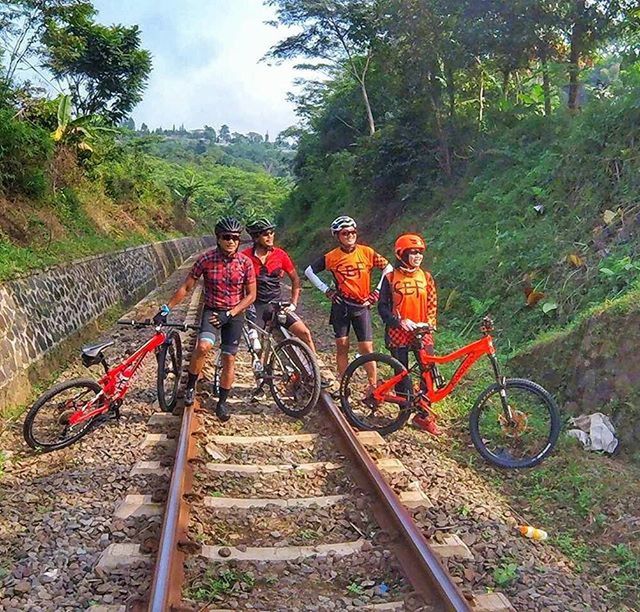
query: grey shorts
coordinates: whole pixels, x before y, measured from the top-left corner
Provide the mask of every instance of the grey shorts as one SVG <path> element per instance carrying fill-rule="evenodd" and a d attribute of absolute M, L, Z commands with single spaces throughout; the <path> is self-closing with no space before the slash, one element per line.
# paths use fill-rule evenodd
<path fill-rule="evenodd" d="M 199 337 L 199 340 L 211 343 L 214 346 L 219 343 L 222 352 L 231 355 L 235 355 L 238 351 L 240 341 L 244 322 L 244 315 L 243 313 L 231 318 L 227 323 L 220 328 L 215 328 L 210 321 L 211 316 L 215 313 L 223 312 L 225 310 L 204 308 L 202 315 Z"/>

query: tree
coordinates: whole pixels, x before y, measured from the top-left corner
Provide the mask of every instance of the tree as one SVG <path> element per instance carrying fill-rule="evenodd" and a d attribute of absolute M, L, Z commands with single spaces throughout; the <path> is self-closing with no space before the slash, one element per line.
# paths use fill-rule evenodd
<path fill-rule="evenodd" d="M 86 0 L 6 0 L 0 3 L 0 46 L 6 51 L 4 79 L 9 83 L 13 81 L 17 71 L 23 68 L 30 69 L 37 69 L 42 51 L 41 39 L 46 31 L 48 22 L 52 20 L 63 22 L 71 17 L 75 8 L 82 7 L 90 9 L 91 3 Z"/>
<path fill-rule="evenodd" d="M 230 142 L 231 136 L 229 125 L 223 124 L 220 129 L 219 134 L 219 138 L 220 142 L 226 143 Z"/>
<path fill-rule="evenodd" d="M 44 64 L 51 72 L 56 80 L 70 91 L 77 113 L 84 115 L 95 114 L 103 116 L 115 124 L 129 113 L 141 99 L 151 70 L 151 58 L 149 52 L 140 48 L 140 31 L 137 26 L 127 27 L 121 25 L 103 26 L 92 21 L 96 11 L 90 5 L 82 4 L 72 7 L 62 23 L 59 19 L 49 19 L 43 37 L 45 59 Z"/>
<path fill-rule="evenodd" d="M 150 133 L 147 124 L 143 122 L 141 125 L 140 130 L 141 133 L 146 135 Z"/>
<path fill-rule="evenodd" d="M 266 56 L 280 61 L 300 57 L 317 62 L 300 64 L 298 68 L 339 70 L 345 66 L 352 77 L 358 83 L 366 113 L 370 136 L 375 133 L 376 126 L 367 88 L 367 78 L 379 32 L 379 14 L 381 6 L 381 0 L 363 0 L 356 2 L 349 0 L 267 0 L 267 4 L 276 7 L 277 19 L 272 25 L 282 25 L 299 28 L 300 32 L 289 37 L 272 47 Z"/>
<path fill-rule="evenodd" d="M 205 124 L 204 128 L 204 132 L 205 138 L 207 138 L 211 144 L 213 144 L 217 142 L 216 132 L 215 132 L 214 128 Z"/>

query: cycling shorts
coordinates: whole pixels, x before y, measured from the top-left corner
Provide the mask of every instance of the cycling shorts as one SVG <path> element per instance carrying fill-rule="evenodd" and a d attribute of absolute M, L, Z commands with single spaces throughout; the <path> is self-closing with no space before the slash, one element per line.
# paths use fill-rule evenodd
<path fill-rule="evenodd" d="M 354 305 L 341 302 L 332 304 L 330 318 L 329 322 L 333 327 L 335 338 L 343 338 L 349 336 L 350 329 L 352 326 L 358 342 L 373 341 L 373 334 L 370 307 L 361 305 Z"/>
<path fill-rule="evenodd" d="M 215 328 L 210 321 L 211 316 L 215 313 L 225 312 L 224 310 L 206 308 L 203 310 L 199 336 L 199 340 L 208 342 L 215 346 L 219 342 L 222 353 L 233 355 L 237 353 L 242 335 L 242 331 L 244 323 L 244 315 L 243 313 L 231 318 L 227 323 L 220 328 Z"/>
<path fill-rule="evenodd" d="M 247 318 L 264 329 L 266 324 L 272 317 L 276 306 L 273 304 L 262 302 L 254 302 L 247 311 Z M 288 330 L 293 324 L 302 320 L 296 313 L 287 311 L 286 314 L 286 320 L 284 327 Z"/>

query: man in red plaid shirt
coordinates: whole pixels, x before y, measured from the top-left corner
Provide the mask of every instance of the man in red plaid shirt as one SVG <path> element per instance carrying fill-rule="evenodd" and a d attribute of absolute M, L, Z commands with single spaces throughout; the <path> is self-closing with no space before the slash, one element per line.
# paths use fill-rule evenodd
<path fill-rule="evenodd" d="M 154 317 L 154 322 L 162 324 L 173 307 L 182 301 L 193 288 L 200 277 L 204 278 L 204 291 L 205 307 L 202 315 L 201 328 L 196 349 L 193 353 L 189 367 L 187 387 L 185 394 L 185 405 L 193 404 L 197 379 L 203 367 L 208 353 L 215 344 L 219 334 L 222 354 L 222 369 L 216 414 L 221 421 L 229 420 L 229 410 L 226 402 L 234 379 L 235 361 L 244 322 L 244 311 L 256 300 L 256 280 L 254 268 L 250 259 L 238 251 L 242 226 L 236 218 L 226 217 L 219 220 L 215 227 L 217 247 L 207 251 L 196 260 L 186 280 L 169 301 Z"/>

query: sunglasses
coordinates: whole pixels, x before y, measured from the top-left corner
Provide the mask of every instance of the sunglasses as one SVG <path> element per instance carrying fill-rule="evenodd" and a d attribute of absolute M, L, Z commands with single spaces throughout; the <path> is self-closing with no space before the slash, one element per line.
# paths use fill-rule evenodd
<path fill-rule="evenodd" d="M 259 235 L 262 237 L 271 236 L 275 234 L 275 231 L 272 229 L 268 230 L 266 230 L 261 232 Z"/>
<path fill-rule="evenodd" d="M 339 235 L 345 237 L 357 235 L 357 231 L 353 230 L 344 230 L 339 232 Z"/>
<path fill-rule="evenodd" d="M 423 251 L 419 249 L 410 249 L 406 251 L 408 255 L 423 255 Z"/>
<path fill-rule="evenodd" d="M 231 234 L 221 234 L 219 237 L 220 240 L 227 241 L 233 241 L 238 242 L 240 241 L 240 237 L 239 235 Z"/>

